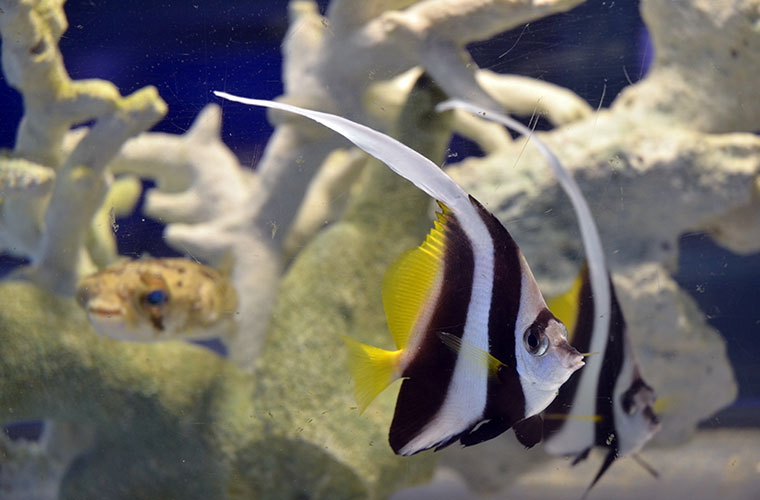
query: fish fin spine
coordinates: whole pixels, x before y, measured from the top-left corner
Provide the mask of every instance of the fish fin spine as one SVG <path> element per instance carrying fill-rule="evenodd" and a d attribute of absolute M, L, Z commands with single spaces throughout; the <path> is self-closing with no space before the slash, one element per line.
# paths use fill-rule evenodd
<path fill-rule="evenodd" d="M 398 372 L 401 350 L 395 351 L 389 351 L 356 341 L 346 336 L 340 335 L 348 349 L 347 358 L 350 373 L 354 381 L 354 394 L 360 413 L 364 412 L 371 402 L 399 376 Z"/>

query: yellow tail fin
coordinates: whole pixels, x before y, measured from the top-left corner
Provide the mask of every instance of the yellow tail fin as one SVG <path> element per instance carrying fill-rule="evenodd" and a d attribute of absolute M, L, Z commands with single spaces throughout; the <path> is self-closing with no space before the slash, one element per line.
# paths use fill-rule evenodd
<path fill-rule="evenodd" d="M 397 370 L 401 350 L 395 351 L 389 351 L 358 342 L 346 336 L 340 335 L 348 347 L 348 364 L 351 375 L 354 380 L 354 395 L 361 414 L 375 398 L 381 392 L 398 377 Z"/>

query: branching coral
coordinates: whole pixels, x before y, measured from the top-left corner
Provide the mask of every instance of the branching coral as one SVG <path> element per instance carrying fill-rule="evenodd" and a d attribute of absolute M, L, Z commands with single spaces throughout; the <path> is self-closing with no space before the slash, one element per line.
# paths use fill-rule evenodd
<path fill-rule="evenodd" d="M 21 92 L 24 99 L 24 115 L 18 130 L 13 156 L 37 164 L 25 173 L 26 179 L 35 179 L 27 185 L 38 187 L 29 193 L 33 198 L 27 204 L 12 200 L 0 207 L 5 224 L 0 229 L 12 252 L 29 257 L 35 267 L 26 275 L 45 288 L 71 293 L 80 274 L 80 265 L 88 263 L 85 247 L 90 222 L 104 201 L 110 178 L 104 169 L 126 140 L 151 127 L 165 112 L 165 105 L 153 87 L 147 87 L 123 98 L 112 83 L 99 80 L 72 81 L 67 74 L 57 43 L 67 26 L 61 1 L 3 0 L 0 4 L 0 32 L 2 36 L 3 70 L 9 84 Z M 63 156 L 65 135 L 73 125 L 89 121 L 96 122 L 67 156 Z M 49 195 L 42 186 L 48 184 L 53 174 L 45 168 L 55 171 L 56 180 Z M 13 168 L 7 160 L 3 160 L 0 169 L 7 171 Z M 43 221 L 38 215 L 42 209 L 45 213 Z"/>
<path fill-rule="evenodd" d="M 409 2 L 333 2 L 325 17 L 319 15 L 316 3 L 308 0 L 298 0 L 290 3 L 290 27 L 283 45 L 285 100 L 310 108 L 326 110 L 369 123 L 373 121 L 362 104 L 369 82 L 386 80 L 418 65 L 432 75 L 449 95 L 469 96 L 471 87 L 476 87 L 474 66 L 468 67 L 463 46 L 472 40 L 488 38 L 496 33 L 548 14 L 572 8 L 579 0 L 494 2 L 447 1 Z M 257 168 L 257 191 L 245 213 L 245 233 L 252 236 L 245 253 L 236 255 L 236 260 L 255 253 L 256 258 L 245 261 L 246 272 L 272 287 L 257 287 L 257 318 L 266 317 L 277 281 L 278 271 L 282 265 L 282 248 L 308 187 L 329 153 L 345 143 L 318 126 L 292 117 L 272 113 L 276 129 Z M 246 330 L 243 349 L 251 353 L 250 345 L 260 342 L 267 323 L 260 320 Z M 570 97 L 562 101 L 570 111 L 564 114 L 571 116 L 584 113 L 579 99 Z M 567 92 L 544 87 L 542 94 L 567 96 Z M 520 94 L 528 106 L 533 111 L 535 95 Z M 454 61 L 440 60 L 453 49 Z M 345 184 L 345 177 L 337 176 L 336 181 Z M 461 73 L 461 83 L 452 77 Z M 299 165 L 296 170 L 282 166 Z M 398 95 L 404 98 L 408 89 Z"/>
<path fill-rule="evenodd" d="M 96 428 L 95 446 L 73 464 L 63 479 L 61 498 L 294 498 L 307 492 L 313 498 L 384 498 L 401 485 L 427 478 L 432 472 L 432 455 L 400 459 L 384 443 L 394 394 L 381 398 L 364 419 L 355 410 L 336 331 L 351 332 L 373 342 L 388 340 L 377 287 L 391 258 L 423 236 L 427 227 L 427 196 L 379 164 L 369 166 L 341 221 L 325 232 L 302 252 L 283 280 L 271 334 L 261 358 L 261 365 L 253 377 L 204 349 L 183 343 L 135 344 L 97 338 L 71 299 L 56 297 L 28 284 L 6 283 L 0 286 L 0 358 L 5 368 L 0 379 L 0 421 L 43 417 L 89 424 Z M 413 96 L 401 130 L 419 150 L 434 158 L 442 156 L 450 132 L 445 117 L 433 114 L 435 91 L 420 91 Z M 324 287 L 324 282 L 339 279 L 342 286 Z"/>
<path fill-rule="evenodd" d="M 0 251 L 21 257 L 35 255 L 40 241 L 45 209 L 52 191 L 55 177 L 54 170 L 23 159 L 0 157 Z"/>
<path fill-rule="evenodd" d="M 344 157 L 329 154 L 346 144 L 335 135 L 306 121 L 273 113 L 276 129 L 254 174 L 244 171 L 219 138 L 219 110 L 211 106 L 200 115 L 191 130 L 181 138 L 163 134 L 148 134 L 128 142 L 110 166 L 115 173 L 128 173 L 157 180 L 157 188 L 147 193 L 146 213 L 168 223 L 165 235 L 167 242 L 178 250 L 216 264 L 229 266 L 241 300 L 238 335 L 229 350 L 240 364 L 250 370 L 262 344 L 283 267 L 284 241 L 293 228 L 303 243 L 335 213 L 311 204 L 305 206 L 302 225 L 292 226 L 317 171 L 323 165 L 329 171 L 312 190 L 312 200 L 324 199 L 333 192 L 345 190 L 358 174 L 349 170 L 359 161 L 344 162 Z M 469 2 L 433 2 L 434 6 L 386 3 L 333 4 L 325 18 L 319 15 L 315 2 L 301 0 L 290 3 L 290 28 L 283 47 L 285 95 L 281 98 L 315 109 L 327 109 L 348 116 L 369 118 L 373 108 L 393 100 L 395 110 L 399 110 L 410 90 L 411 78 L 396 92 L 384 92 L 362 105 L 369 81 L 386 79 L 418 65 L 429 72 L 443 74 L 445 64 L 429 53 L 447 50 L 438 40 L 444 34 L 463 60 L 456 60 L 456 70 L 468 74 L 467 84 L 477 89 L 475 66 L 468 68 L 463 45 L 472 40 L 481 39 L 540 16 L 572 7 L 579 1 L 525 2 L 484 2 L 473 9 Z M 548 84 L 531 85 L 529 80 L 483 72 L 477 75 L 487 89 L 493 89 L 519 111 L 529 113 L 538 108 L 559 123 L 590 114 L 590 108 L 570 92 Z M 368 79 L 364 68 L 345 64 L 346 59 L 365 66 L 377 53 L 383 56 L 369 63 L 374 76 Z M 394 122 L 395 113 L 384 113 L 382 120 L 373 120 L 384 128 Z M 400 39 L 394 33 L 408 30 L 413 36 Z M 389 22 L 393 26 L 387 34 L 377 31 Z M 446 26 L 463 23 L 455 32 L 448 31 Z M 488 18 L 488 25 L 478 25 L 480 19 Z M 443 90 L 451 79 L 441 79 Z"/>

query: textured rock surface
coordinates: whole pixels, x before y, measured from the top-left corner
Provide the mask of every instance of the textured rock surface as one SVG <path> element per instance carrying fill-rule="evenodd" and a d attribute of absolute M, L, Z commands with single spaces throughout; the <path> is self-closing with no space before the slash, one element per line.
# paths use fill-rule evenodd
<path fill-rule="evenodd" d="M 95 337 L 84 314 L 71 299 L 53 297 L 27 284 L 5 283 L 0 286 L 0 357 L 4 369 L 0 378 L 0 421 L 47 418 L 93 425 L 97 430 L 96 446 L 69 470 L 62 487 L 61 498 L 158 498 L 170 491 L 179 498 L 191 497 L 201 492 L 211 498 L 223 495 L 224 487 L 220 477 L 227 476 L 232 452 L 247 441 L 245 430 L 251 431 L 251 380 L 242 376 L 227 362 L 199 347 L 178 343 L 147 345 L 123 343 Z M 144 459 L 146 452 L 151 454 L 151 460 Z M 185 480 L 193 476 L 192 484 Z"/>
<path fill-rule="evenodd" d="M 653 500 L 683 499 L 708 500 L 719 498 L 726 500 L 742 500 L 756 496 L 760 482 L 758 471 L 760 439 L 760 434 L 753 430 L 728 429 L 716 431 L 700 431 L 689 442 L 677 447 L 652 447 L 647 449 L 643 455 L 647 462 L 656 468 L 662 476 L 658 479 L 653 478 L 632 459 L 621 460 L 613 466 L 588 496 L 589 500 L 612 498 L 630 500 L 645 498 Z M 512 488 L 501 493 L 509 498 L 534 499 L 562 499 L 582 494 L 601 463 L 602 454 L 592 454 L 588 461 L 572 468 L 567 460 L 553 459 L 521 478 Z"/>
<path fill-rule="evenodd" d="M 19 440 L 14 441 L 7 437 L 4 433 L 0 433 L 0 495 L 5 500 L 36 500 L 52 498 L 56 498 L 61 477 L 65 469 L 66 463 L 55 459 L 49 455 L 41 444 L 33 441 Z"/>
<path fill-rule="evenodd" d="M 24 257 L 37 254 L 43 225 L 44 212 L 50 198 L 55 178 L 54 170 L 23 159 L 8 158 L 0 152 L 0 252 L 6 253 L 20 257 Z"/>

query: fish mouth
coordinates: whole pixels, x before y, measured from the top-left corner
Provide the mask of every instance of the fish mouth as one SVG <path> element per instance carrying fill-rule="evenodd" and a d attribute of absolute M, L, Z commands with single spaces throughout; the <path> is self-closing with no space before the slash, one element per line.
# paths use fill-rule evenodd
<path fill-rule="evenodd" d="M 122 313 L 121 309 L 116 309 L 101 307 L 90 307 L 86 310 L 90 316 L 103 317 L 109 318 L 116 317 L 121 317 Z"/>
<path fill-rule="evenodd" d="M 564 339 L 557 344 L 557 348 L 563 355 L 566 367 L 574 371 L 585 365 L 585 361 L 583 359 L 583 355 L 575 348 Z"/>

